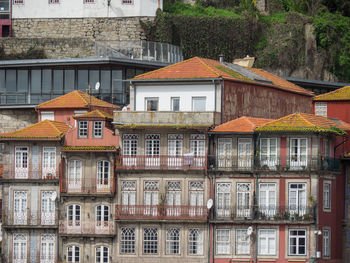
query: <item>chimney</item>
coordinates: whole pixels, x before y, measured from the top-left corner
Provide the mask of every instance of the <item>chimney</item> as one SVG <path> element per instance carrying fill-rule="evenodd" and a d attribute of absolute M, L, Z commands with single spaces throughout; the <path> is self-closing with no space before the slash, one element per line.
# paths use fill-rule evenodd
<path fill-rule="evenodd" d="M 221 54 L 219 54 L 219 62 L 222 63 L 224 62 L 224 56 L 221 52 Z"/>

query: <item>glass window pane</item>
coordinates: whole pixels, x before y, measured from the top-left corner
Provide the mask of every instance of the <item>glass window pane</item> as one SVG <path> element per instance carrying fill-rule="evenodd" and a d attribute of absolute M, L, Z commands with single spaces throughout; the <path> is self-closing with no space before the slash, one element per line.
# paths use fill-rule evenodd
<path fill-rule="evenodd" d="M 40 94 L 41 92 L 41 70 L 32 70 L 31 73 L 31 93 L 36 94 Z"/>
<path fill-rule="evenodd" d="M 5 70 L 0 70 L 0 92 L 5 92 L 6 89 L 4 88 L 6 87 L 5 84 Z"/>
<path fill-rule="evenodd" d="M 74 90 L 75 76 L 75 71 L 70 69 L 71 70 L 65 70 L 64 73 L 64 88 L 66 93 L 67 93 Z"/>
<path fill-rule="evenodd" d="M 86 92 L 88 88 L 88 70 L 78 70 L 78 89 L 84 92 Z"/>
<path fill-rule="evenodd" d="M 53 94 L 59 94 L 59 95 L 63 94 L 63 70 L 54 70 L 53 73 Z"/>
<path fill-rule="evenodd" d="M 89 73 L 89 84 L 91 88 L 91 93 L 97 93 L 99 92 L 95 90 L 95 86 L 98 81 L 99 83 L 99 70 L 90 70 Z"/>
<path fill-rule="evenodd" d="M 6 91 L 11 93 L 12 92 L 16 92 L 16 70 L 6 70 Z"/>
<path fill-rule="evenodd" d="M 49 69 L 45 69 L 43 70 L 42 71 L 43 76 L 42 79 L 42 93 L 45 94 L 49 94 L 51 93 L 52 85 L 51 81 L 52 79 L 52 71 Z"/>
<path fill-rule="evenodd" d="M 28 70 L 18 70 L 18 85 L 17 90 L 20 92 L 27 92 L 28 90 Z"/>
<path fill-rule="evenodd" d="M 116 103 L 124 103 L 123 85 L 124 85 L 122 81 L 122 70 L 114 70 L 112 71 L 113 87 L 113 102 Z"/>
<path fill-rule="evenodd" d="M 111 71 L 109 70 L 102 70 L 101 73 L 101 82 L 100 93 L 106 93 L 110 94 L 111 90 L 110 91 L 111 85 Z"/>

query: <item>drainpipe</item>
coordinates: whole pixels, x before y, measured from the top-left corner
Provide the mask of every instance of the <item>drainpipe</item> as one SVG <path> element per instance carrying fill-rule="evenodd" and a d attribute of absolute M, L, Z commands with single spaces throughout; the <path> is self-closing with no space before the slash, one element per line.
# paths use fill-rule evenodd
<path fill-rule="evenodd" d="M 255 257 L 254 262 L 256 263 L 258 262 L 257 258 L 258 254 L 258 249 L 257 251 L 258 245 L 258 235 L 257 224 L 255 224 L 255 235 L 254 233 L 255 238 L 254 247 Z M 255 209 L 258 204 L 259 197 L 258 192 L 258 182 L 259 174 L 257 171 L 255 174 L 256 178 L 255 189 L 255 191 L 254 205 Z M 259 141 L 261 136 L 261 133 L 258 133 L 256 140 L 254 140 L 254 162 L 257 158 L 256 157 L 257 149 L 258 148 L 257 145 L 259 145 Z M 253 211 L 254 215 L 253 215 L 254 217 L 257 212 L 257 209 Z M 255 161 L 254 164 L 255 166 Z"/>

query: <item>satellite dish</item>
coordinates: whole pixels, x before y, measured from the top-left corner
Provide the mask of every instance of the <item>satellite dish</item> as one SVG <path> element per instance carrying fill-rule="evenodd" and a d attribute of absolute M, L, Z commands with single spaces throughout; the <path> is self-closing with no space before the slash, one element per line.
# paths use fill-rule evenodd
<path fill-rule="evenodd" d="M 250 225 L 247 230 L 247 235 L 250 236 L 252 234 L 253 230 L 253 229 Z"/>
<path fill-rule="evenodd" d="M 57 196 L 57 193 L 55 192 L 53 192 L 51 199 L 52 201 L 56 201 L 55 200 Z"/>
<path fill-rule="evenodd" d="M 207 202 L 207 208 L 210 209 L 211 209 L 211 208 L 213 205 L 213 200 L 211 199 L 210 198 Z"/>
<path fill-rule="evenodd" d="M 100 82 L 96 82 L 95 86 L 95 90 L 99 90 L 100 86 Z"/>

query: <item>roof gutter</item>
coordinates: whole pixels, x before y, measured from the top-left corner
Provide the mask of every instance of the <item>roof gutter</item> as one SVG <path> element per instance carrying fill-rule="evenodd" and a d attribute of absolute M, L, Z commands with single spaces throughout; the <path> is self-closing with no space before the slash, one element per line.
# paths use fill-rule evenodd
<path fill-rule="evenodd" d="M 211 82 L 219 80 L 222 80 L 222 78 L 194 78 L 190 79 L 143 79 L 137 80 L 139 79 L 131 79 L 126 81 L 130 81 L 130 83 L 151 83 L 168 82 L 201 82 L 206 81 Z"/>

